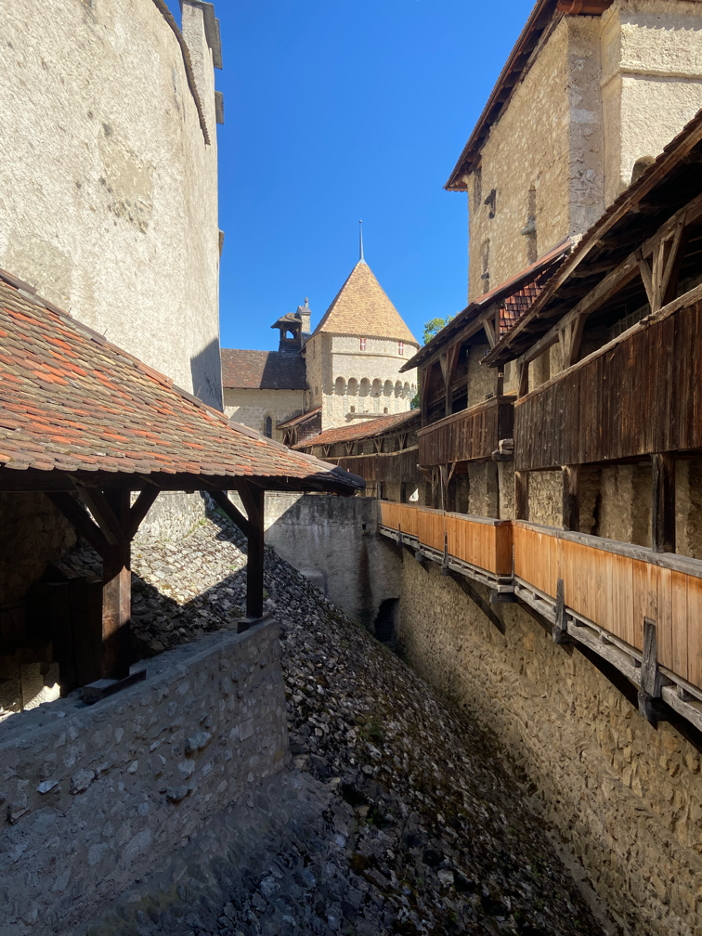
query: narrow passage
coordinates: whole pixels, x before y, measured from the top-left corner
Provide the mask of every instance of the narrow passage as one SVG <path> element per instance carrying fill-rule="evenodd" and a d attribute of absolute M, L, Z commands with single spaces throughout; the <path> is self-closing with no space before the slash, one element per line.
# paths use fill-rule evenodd
<path fill-rule="evenodd" d="M 271 550 L 266 551 L 268 608 L 280 623 L 292 758 L 290 767 L 192 840 L 170 864 L 112 909 L 109 922 L 85 927 L 86 933 L 192 934 L 218 936 L 310 934 L 361 936 L 433 934 L 519 934 L 545 936 L 603 933 L 537 821 L 525 810 L 518 786 L 502 771 L 481 731 L 365 631 L 328 602 L 324 596 Z M 245 557 L 239 531 L 217 516 L 198 527 L 180 546 L 156 545 L 139 549 L 134 562 L 140 598 L 134 610 L 138 645 L 147 655 L 218 627 L 243 605 Z M 85 546 L 64 565 L 74 573 L 94 560 Z M 177 878 L 177 902 L 158 899 Z"/>

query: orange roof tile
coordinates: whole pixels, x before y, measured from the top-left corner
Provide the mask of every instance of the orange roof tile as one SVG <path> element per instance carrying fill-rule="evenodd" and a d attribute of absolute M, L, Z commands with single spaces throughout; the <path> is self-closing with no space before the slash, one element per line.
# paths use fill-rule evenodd
<path fill-rule="evenodd" d="M 392 339 L 412 344 L 418 348 L 419 344 L 380 285 L 370 268 L 364 260 L 359 260 L 313 333 L 315 335 L 322 332 L 346 335 Z"/>
<path fill-rule="evenodd" d="M 147 481 L 181 490 L 179 475 L 186 487 L 198 489 L 198 478 L 203 474 L 221 481 L 223 488 L 236 487 L 236 478 L 259 478 L 263 486 L 351 493 L 364 483 L 340 469 L 261 437 L 246 427 L 229 425 L 224 414 L 209 407 L 138 360 L 61 311 L 22 294 L 22 284 L 0 271 L 0 328 L 5 355 L 0 363 L 0 490 L 53 490 L 66 479 L 60 472 L 106 472 L 132 475 L 129 484 L 138 490 Z"/>
<path fill-rule="evenodd" d="M 379 417 L 327 430 L 294 446 L 295 449 L 311 448 L 321 445 L 327 445 L 373 437 L 395 429 L 399 430 L 414 420 L 419 424 L 420 418 L 420 411 L 417 409 L 399 414 L 384 415 Z"/>

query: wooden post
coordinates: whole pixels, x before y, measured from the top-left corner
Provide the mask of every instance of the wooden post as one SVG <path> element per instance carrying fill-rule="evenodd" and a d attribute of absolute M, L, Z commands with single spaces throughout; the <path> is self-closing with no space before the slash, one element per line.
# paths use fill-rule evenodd
<path fill-rule="evenodd" d="M 529 521 L 529 473 L 525 472 L 515 471 L 515 510 L 516 520 Z"/>
<path fill-rule="evenodd" d="M 562 468 L 563 493 L 563 502 L 562 506 L 563 512 L 563 530 L 579 532 L 579 489 L 580 465 L 569 465 Z"/>
<path fill-rule="evenodd" d="M 102 659 L 101 670 L 103 679 L 123 679 L 128 677 L 131 657 L 130 636 L 131 604 L 131 543 L 127 536 L 127 531 L 130 525 L 130 491 L 108 491 L 104 495 L 125 537 L 115 544 L 108 544 L 103 559 Z"/>
<path fill-rule="evenodd" d="M 264 565 L 264 490 L 250 483 L 242 483 L 239 489 L 242 500 L 248 515 L 249 530 L 248 537 L 247 582 L 247 593 L 246 616 L 249 621 L 260 619 L 263 615 Z"/>
<path fill-rule="evenodd" d="M 675 456 L 671 453 L 657 453 L 652 456 L 652 477 L 653 493 L 652 516 L 652 547 L 655 552 L 675 552 L 676 546 L 675 487 Z"/>

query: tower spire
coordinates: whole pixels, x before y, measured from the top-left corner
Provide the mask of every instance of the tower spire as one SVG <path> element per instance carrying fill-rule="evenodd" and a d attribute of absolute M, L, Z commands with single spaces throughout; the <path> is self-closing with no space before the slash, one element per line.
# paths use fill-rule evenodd
<path fill-rule="evenodd" d="M 365 262 L 364 257 L 363 243 L 362 224 L 362 220 L 359 220 L 359 237 L 360 251 L 359 262 Z"/>

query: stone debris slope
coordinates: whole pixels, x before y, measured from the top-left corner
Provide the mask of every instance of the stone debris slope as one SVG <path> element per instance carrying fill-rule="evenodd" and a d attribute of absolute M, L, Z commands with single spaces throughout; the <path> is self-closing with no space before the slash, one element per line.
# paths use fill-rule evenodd
<path fill-rule="evenodd" d="M 318 815 L 302 817 L 280 793 L 280 809 L 287 813 L 272 824 L 270 808 L 261 812 L 262 832 L 242 845 L 230 820 L 202 834 L 221 843 L 215 869 L 196 875 L 178 891 L 180 903 L 163 911 L 157 901 L 138 911 L 134 928 L 123 910 L 123 926 L 99 927 L 89 932 L 187 933 L 232 936 L 267 934 L 347 934 L 353 936 L 436 934 L 519 934 L 539 936 L 603 933 L 538 823 L 524 809 L 517 786 L 501 769 L 479 728 L 445 701 L 389 651 L 329 603 L 325 597 L 270 549 L 266 551 L 268 606 L 281 625 L 283 666 L 287 690 L 291 750 L 297 775 L 318 792 Z M 199 527 L 180 546 L 156 545 L 140 548 L 135 559 L 138 590 L 135 619 L 139 647 L 148 654 L 217 628 L 237 614 L 244 601 L 245 557 L 239 531 L 217 516 Z M 94 560 L 85 546 L 63 565 L 72 575 Z M 194 868 L 208 847 L 195 844 Z"/>

